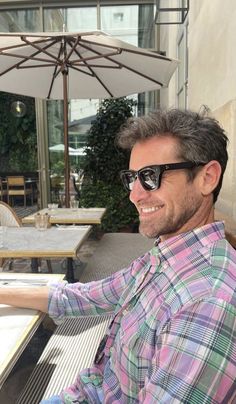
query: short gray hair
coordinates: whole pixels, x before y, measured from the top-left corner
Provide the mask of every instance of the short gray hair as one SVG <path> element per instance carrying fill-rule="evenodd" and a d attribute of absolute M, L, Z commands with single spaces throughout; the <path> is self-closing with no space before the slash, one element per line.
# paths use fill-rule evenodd
<path fill-rule="evenodd" d="M 197 113 L 189 110 L 172 109 L 168 110 L 159 110 L 147 116 L 129 118 L 117 137 L 117 144 L 124 149 L 131 150 L 136 142 L 144 141 L 155 136 L 173 136 L 179 141 L 179 158 L 184 161 L 199 162 L 207 163 L 212 160 L 218 161 L 221 166 L 222 172 L 219 182 L 213 193 L 214 202 L 216 201 L 222 185 L 223 177 L 226 167 L 228 158 L 227 147 L 228 139 L 223 128 L 222 128 L 217 120 L 212 117 L 207 116 L 205 112 Z M 193 169 L 189 174 L 193 180 L 196 173 Z"/>

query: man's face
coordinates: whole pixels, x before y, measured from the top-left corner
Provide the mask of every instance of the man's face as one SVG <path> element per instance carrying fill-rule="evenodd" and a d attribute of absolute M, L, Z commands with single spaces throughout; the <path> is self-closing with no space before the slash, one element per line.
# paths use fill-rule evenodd
<path fill-rule="evenodd" d="M 148 237 L 153 238 L 160 236 L 162 240 L 191 229 L 199 225 L 202 219 L 202 212 L 204 209 L 204 200 L 197 185 L 197 176 L 193 181 L 189 181 L 186 170 L 165 171 L 162 176 L 161 185 L 159 189 L 152 191 L 144 190 L 138 178 L 135 182 L 132 190 L 130 193 L 130 199 L 135 205 L 139 213 L 140 225 L 140 232 Z M 132 150 L 130 160 L 130 170 L 138 170 L 146 166 L 158 164 L 164 164 L 180 162 L 177 151 L 177 140 L 170 136 L 156 137 L 137 143 Z"/>

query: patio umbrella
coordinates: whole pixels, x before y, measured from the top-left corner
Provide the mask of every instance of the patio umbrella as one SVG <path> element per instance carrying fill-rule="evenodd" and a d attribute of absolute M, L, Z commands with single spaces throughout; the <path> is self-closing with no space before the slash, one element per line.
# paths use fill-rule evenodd
<path fill-rule="evenodd" d="M 69 166 L 68 131 L 68 99 L 90 98 L 101 99 L 112 97 L 119 97 L 161 88 L 167 86 L 178 62 L 153 52 L 141 49 L 98 31 L 92 32 L 70 33 L 59 33 L 55 32 L 45 33 L 0 33 L 0 90 L 39 98 L 54 99 L 63 99 L 64 110 L 65 178 L 65 186 L 66 206 L 69 206 L 69 180 L 70 170 Z"/>

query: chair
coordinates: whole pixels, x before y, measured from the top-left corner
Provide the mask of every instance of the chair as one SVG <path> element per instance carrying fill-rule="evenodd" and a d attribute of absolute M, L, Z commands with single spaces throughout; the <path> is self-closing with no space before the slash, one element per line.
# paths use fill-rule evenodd
<path fill-rule="evenodd" d="M 0 201 L 0 224 L 1 226 L 12 227 L 18 227 L 22 226 L 22 224 L 21 220 L 10 206 L 4 202 Z M 52 273 L 52 269 L 51 262 L 50 260 L 46 260 L 49 274 L 50 273 Z M 4 258 L 0 258 L 0 268 L 2 268 L 5 261 L 5 259 Z M 11 268 L 13 260 L 10 260 L 9 265 L 9 271 Z"/>
<path fill-rule="evenodd" d="M 27 196 L 31 196 L 31 205 L 33 205 L 33 191 L 32 184 L 29 184 L 27 187 L 24 176 L 8 176 L 7 179 L 7 192 L 8 204 L 10 204 L 10 198 L 12 198 L 16 196 L 23 196 L 24 198 L 24 207 L 26 207 L 26 204 Z"/>
<path fill-rule="evenodd" d="M 1 178 L 0 179 L 0 200 L 3 200 L 4 196 L 7 196 L 7 190 L 5 186 L 4 188 L 5 183 L 4 185 L 3 182 Z"/>

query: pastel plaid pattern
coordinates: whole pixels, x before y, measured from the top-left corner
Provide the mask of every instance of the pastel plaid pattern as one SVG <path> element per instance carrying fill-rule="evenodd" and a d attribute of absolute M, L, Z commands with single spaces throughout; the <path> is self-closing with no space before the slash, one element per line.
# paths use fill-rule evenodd
<path fill-rule="evenodd" d="M 98 315 L 105 313 L 114 313 L 113 319 L 99 350 L 93 367 L 86 369 L 79 374 L 75 383 L 61 393 L 62 403 L 164 403 L 207 404 L 236 402 L 236 252 L 225 239 L 223 222 L 216 222 L 171 238 L 164 242 L 156 242 L 152 250 L 136 260 L 129 267 L 118 272 L 106 279 L 86 284 L 59 284 L 51 286 L 49 304 L 49 314 L 56 321 L 62 321 L 65 316 Z"/>

